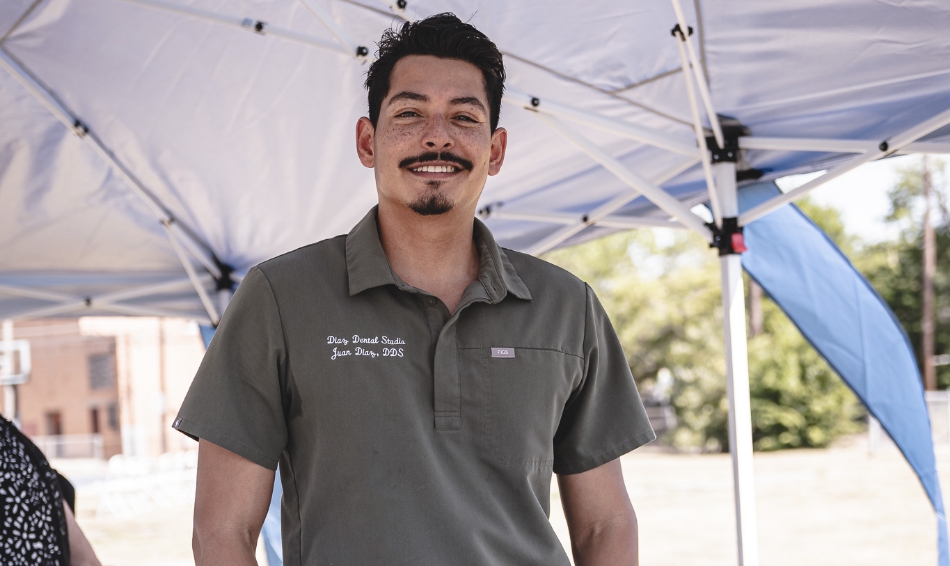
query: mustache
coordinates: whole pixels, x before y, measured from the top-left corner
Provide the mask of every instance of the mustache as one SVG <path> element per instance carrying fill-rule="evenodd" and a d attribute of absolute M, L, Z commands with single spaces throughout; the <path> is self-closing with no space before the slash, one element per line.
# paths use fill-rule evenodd
<path fill-rule="evenodd" d="M 417 156 L 403 159 L 399 163 L 399 168 L 407 168 L 417 164 L 421 164 L 427 162 L 437 161 L 450 162 L 455 164 L 468 171 L 472 170 L 473 166 L 472 162 L 451 152 L 446 151 L 442 152 L 427 152 Z"/>

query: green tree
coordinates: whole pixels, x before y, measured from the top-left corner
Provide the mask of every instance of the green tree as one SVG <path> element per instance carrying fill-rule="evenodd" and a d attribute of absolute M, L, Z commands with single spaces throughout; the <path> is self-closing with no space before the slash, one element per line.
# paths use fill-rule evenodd
<path fill-rule="evenodd" d="M 858 254 L 856 265 L 866 276 L 890 307 L 907 332 L 919 364 L 921 360 L 922 272 L 922 234 L 921 213 L 922 179 L 923 171 L 920 162 L 914 162 L 899 170 L 899 181 L 889 192 L 891 208 L 886 220 L 899 227 L 900 232 L 896 241 L 881 242 L 867 247 Z M 934 218 L 936 236 L 937 268 L 934 278 L 935 298 L 935 353 L 950 354 L 950 213 L 948 213 L 947 180 L 941 173 L 944 169 L 943 162 L 932 162 L 933 184 L 937 197 Z M 950 388 L 950 365 L 936 367 L 938 388 Z"/>
<path fill-rule="evenodd" d="M 861 430 L 859 419 L 865 414 L 864 408 L 850 390 L 812 347 L 803 338 L 796 327 L 772 301 L 766 301 L 764 305 L 764 332 L 749 340 L 750 387 L 752 399 L 753 440 L 757 448 L 764 450 L 801 447 L 823 447 L 839 436 Z"/>
<path fill-rule="evenodd" d="M 719 265 L 715 253 L 699 238 L 691 233 L 662 230 L 641 230 L 623 233 L 548 254 L 546 258 L 588 282 L 601 298 L 623 344 L 633 374 L 643 392 L 651 391 L 662 368 L 673 373 L 671 403 L 676 410 L 678 426 L 661 441 L 682 449 L 728 451 L 727 403 Z M 825 446 L 838 436 L 856 430 L 862 410 L 856 398 L 798 332 L 777 306 L 767 300 L 764 306 L 764 332 L 749 341 L 750 380 L 754 442 L 757 449 L 768 450 L 790 447 Z M 847 246 L 852 246 L 835 211 L 806 204 L 818 224 L 826 226 L 832 237 Z"/>

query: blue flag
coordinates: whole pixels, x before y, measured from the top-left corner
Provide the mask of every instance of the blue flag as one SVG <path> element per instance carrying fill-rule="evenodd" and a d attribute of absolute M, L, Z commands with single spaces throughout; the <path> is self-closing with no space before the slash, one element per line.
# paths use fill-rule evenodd
<path fill-rule="evenodd" d="M 938 532 L 938 562 L 940 566 L 950 566 L 945 512 L 936 465 L 930 424 L 921 378 L 912 347 L 902 327 L 884 301 L 830 239 L 793 204 L 777 210 L 745 226 L 744 235 L 748 251 L 742 255 L 743 267 L 784 311 L 806 338 L 853 391 L 888 433 L 918 476 L 936 513 Z M 744 211 L 778 194 L 779 190 L 773 183 L 745 187 L 739 192 L 740 210 Z"/>

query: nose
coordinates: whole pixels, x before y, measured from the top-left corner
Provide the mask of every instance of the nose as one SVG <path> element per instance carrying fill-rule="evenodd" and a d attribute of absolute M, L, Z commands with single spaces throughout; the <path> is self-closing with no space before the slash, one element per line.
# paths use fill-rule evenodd
<path fill-rule="evenodd" d="M 441 150 L 449 149 L 454 145 L 451 134 L 445 119 L 442 116 L 436 115 L 427 120 L 424 135 L 424 143 L 427 148 Z"/>

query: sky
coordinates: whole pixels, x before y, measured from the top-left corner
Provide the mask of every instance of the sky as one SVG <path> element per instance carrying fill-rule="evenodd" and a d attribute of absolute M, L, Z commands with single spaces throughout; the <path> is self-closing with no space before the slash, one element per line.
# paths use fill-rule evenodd
<path fill-rule="evenodd" d="M 873 243 L 896 238 L 899 231 L 898 226 L 884 223 L 884 218 L 889 211 L 890 204 L 887 194 L 888 190 L 896 184 L 899 177 L 898 168 L 920 161 L 920 156 L 909 155 L 896 157 L 863 165 L 854 170 L 815 189 L 810 194 L 813 201 L 824 206 L 832 206 L 840 211 L 846 231 L 859 237 L 867 243 Z M 801 185 L 820 174 L 820 173 L 791 176 L 779 180 L 778 184 L 784 192 Z M 950 170 L 950 166 L 946 166 L 945 171 Z"/>

